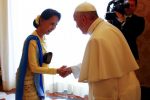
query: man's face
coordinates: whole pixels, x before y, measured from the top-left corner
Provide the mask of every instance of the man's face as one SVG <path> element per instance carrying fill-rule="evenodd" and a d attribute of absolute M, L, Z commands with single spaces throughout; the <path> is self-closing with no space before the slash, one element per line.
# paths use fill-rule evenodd
<path fill-rule="evenodd" d="M 81 12 L 75 12 L 73 18 L 74 16 L 74 20 L 76 23 L 76 27 L 80 29 L 84 35 L 85 33 L 86 35 L 87 31 L 85 24 L 85 19 L 82 15 Z"/>
<path fill-rule="evenodd" d="M 136 8 L 136 5 L 135 0 L 128 0 L 130 6 L 128 7 L 130 8 L 125 8 L 125 11 L 126 15 L 129 15 L 133 14 Z"/>

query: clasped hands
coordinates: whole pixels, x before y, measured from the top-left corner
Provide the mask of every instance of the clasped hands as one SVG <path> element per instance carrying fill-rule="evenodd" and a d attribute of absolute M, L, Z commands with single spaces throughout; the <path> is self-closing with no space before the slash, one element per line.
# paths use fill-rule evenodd
<path fill-rule="evenodd" d="M 64 65 L 64 66 L 61 67 L 57 69 L 57 72 L 60 76 L 64 78 L 65 77 L 72 73 L 71 67 L 68 67 Z"/>

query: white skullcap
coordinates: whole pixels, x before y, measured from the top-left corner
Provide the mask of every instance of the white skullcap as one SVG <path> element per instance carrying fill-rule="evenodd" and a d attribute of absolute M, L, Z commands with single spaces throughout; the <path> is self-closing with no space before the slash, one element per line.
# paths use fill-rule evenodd
<path fill-rule="evenodd" d="M 87 2 L 84 2 L 82 3 L 76 7 L 75 12 L 85 12 L 92 11 L 96 11 L 96 8 L 91 4 Z"/>

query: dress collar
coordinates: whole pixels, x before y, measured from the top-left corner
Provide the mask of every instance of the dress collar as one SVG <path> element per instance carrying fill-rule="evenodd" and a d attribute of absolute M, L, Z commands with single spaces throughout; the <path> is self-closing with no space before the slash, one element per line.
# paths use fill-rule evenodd
<path fill-rule="evenodd" d="M 44 42 L 45 37 L 42 38 L 37 34 L 36 29 L 33 33 L 33 35 L 37 36 L 40 40 L 42 42 Z"/>
<path fill-rule="evenodd" d="M 38 35 L 36 31 L 35 30 L 32 34 L 38 37 L 41 43 L 43 50 L 46 51 L 47 46 L 45 41 L 45 39 L 46 41 L 45 36 L 42 38 Z"/>
<path fill-rule="evenodd" d="M 130 18 L 134 15 L 132 13 L 131 15 L 125 16 L 126 18 Z"/>

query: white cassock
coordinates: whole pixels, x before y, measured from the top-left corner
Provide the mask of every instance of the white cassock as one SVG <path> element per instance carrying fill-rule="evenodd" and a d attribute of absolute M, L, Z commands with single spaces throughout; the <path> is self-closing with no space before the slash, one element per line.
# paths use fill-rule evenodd
<path fill-rule="evenodd" d="M 79 77 L 79 82 L 87 82 L 89 85 L 89 100 L 140 100 L 140 87 L 139 82 L 136 77 L 134 71 L 135 70 L 139 68 L 124 37 L 120 31 L 112 25 L 99 18 L 93 22 L 88 31 L 88 33 L 92 35 L 91 36 L 86 47 L 84 57 L 82 62 L 81 65 L 72 68 L 73 73 L 75 77 Z"/>

